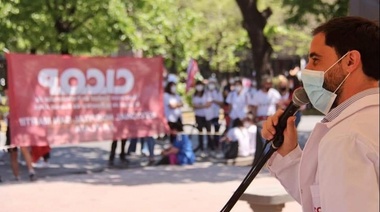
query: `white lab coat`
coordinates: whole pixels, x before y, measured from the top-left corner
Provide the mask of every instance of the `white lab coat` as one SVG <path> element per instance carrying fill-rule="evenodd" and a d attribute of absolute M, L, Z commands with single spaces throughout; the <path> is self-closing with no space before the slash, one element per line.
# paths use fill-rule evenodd
<path fill-rule="evenodd" d="M 355 102 L 348 107 L 337 117 L 333 121 L 326 123 L 317 123 L 305 146 L 303 151 L 298 147 L 294 150 L 284 157 L 276 153 L 274 153 L 268 162 L 268 167 L 272 174 L 278 178 L 282 184 L 293 198 L 301 204 L 304 212 L 359 212 L 363 211 L 368 212 L 379 211 L 379 93 L 373 95 L 369 95 Z"/>

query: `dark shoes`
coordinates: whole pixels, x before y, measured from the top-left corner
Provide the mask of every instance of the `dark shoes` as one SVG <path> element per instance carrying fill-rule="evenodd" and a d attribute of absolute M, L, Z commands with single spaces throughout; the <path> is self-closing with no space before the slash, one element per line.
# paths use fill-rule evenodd
<path fill-rule="evenodd" d="M 108 163 L 109 168 L 110 167 L 114 166 L 114 161 L 113 160 L 109 160 Z"/>
<path fill-rule="evenodd" d="M 29 176 L 29 180 L 32 181 L 36 181 L 36 177 L 35 173 L 30 173 Z"/>
<path fill-rule="evenodd" d="M 121 153 L 119 156 L 119 158 L 122 164 L 128 164 L 129 162 L 126 157 L 126 154 L 125 153 Z M 112 166 L 116 165 L 114 163 L 114 155 L 111 154 L 108 162 L 108 166 L 112 167 Z"/>

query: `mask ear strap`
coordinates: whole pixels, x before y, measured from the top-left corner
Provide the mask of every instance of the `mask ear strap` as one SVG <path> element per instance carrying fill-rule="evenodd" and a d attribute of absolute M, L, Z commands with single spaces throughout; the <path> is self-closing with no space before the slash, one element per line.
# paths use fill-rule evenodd
<path fill-rule="evenodd" d="M 345 54 L 340 58 L 326 70 L 324 73 L 326 73 L 333 67 L 343 59 L 349 52 L 348 52 Z"/>
<path fill-rule="evenodd" d="M 339 85 L 334 92 L 335 94 L 336 92 L 342 85 L 346 80 L 351 73 L 352 72 L 349 72 L 344 79 Z"/>

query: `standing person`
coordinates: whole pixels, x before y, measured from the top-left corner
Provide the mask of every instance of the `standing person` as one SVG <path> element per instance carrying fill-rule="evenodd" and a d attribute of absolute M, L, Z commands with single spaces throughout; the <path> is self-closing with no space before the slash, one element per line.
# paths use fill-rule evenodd
<path fill-rule="evenodd" d="M 236 80 L 234 86 L 234 90 L 228 94 L 226 101 L 229 106 L 229 115 L 231 119 L 231 124 L 235 122 L 233 121 L 237 119 L 243 120 L 245 118 L 248 111 L 249 95 L 243 88 L 241 80 Z M 227 126 L 227 128 L 231 128 L 232 126 L 230 123 L 230 126 Z"/>
<path fill-rule="evenodd" d="M 207 135 L 208 145 L 211 145 L 211 135 L 210 137 L 211 130 L 211 126 L 210 122 L 206 120 L 206 115 L 207 109 L 211 106 L 212 102 L 211 96 L 206 92 L 205 91 L 205 87 L 202 81 L 197 81 L 195 85 L 195 91 L 192 99 L 192 103 L 194 110 L 196 126 L 200 134 L 199 133 L 198 140 L 198 145 L 194 150 L 194 152 L 201 151 L 201 154 L 203 154 L 204 148 L 204 140 L 203 129 L 205 128 L 207 132 Z M 213 151 L 214 146 L 211 146 L 211 147 Z"/>
<path fill-rule="evenodd" d="M 280 75 L 276 78 L 278 78 L 278 84 L 276 87 L 276 88 L 280 94 L 281 97 L 280 98 L 279 105 L 281 109 L 286 109 L 286 108 L 290 103 L 291 102 L 290 95 L 289 82 L 287 78 L 284 75 Z"/>
<path fill-rule="evenodd" d="M 284 75 L 280 75 L 278 76 L 279 82 L 277 89 L 279 92 L 281 96 L 281 98 L 279 102 L 279 105 L 281 109 L 285 110 L 292 101 L 294 89 L 290 89 L 290 84 L 288 78 L 287 79 Z M 306 105 L 302 105 L 295 115 L 296 116 L 296 120 L 295 122 L 297 128 L 301 120 L 302 112 L 306 107 Z M 301 86 L 299 85 L 297 85 L 297 88 Z"/>
<path fill-rule="evenodd" d="M 302 79 L 305 90 L 313 106 L 325 115 L 322 121 L 316 125 L 302 151 L 297 142 L 297 133 L 294 122 L 295 118 L 290 116 L 287 121 L 287 126 L 284 132 L 284 143 L 272 156 L 268 162 L 268 168 L 273 175 L 277 177 L 291 195 L 302 205 L 303 211 L 343 211 L 347 212 L 368 211 L 379 211 L 379 80 L 379 25 L 366 19 L 358 17 L 341 17 L 330 20 L 314 29 L 309 52 L 309 61 L 306 67 L 302 72 Z M 278 111 L 263 124 L 262 135 L 265 139 L 272 139 L 275 133 L 275 127 L 282 111 Z"/>
<path fill-rule="evenodd" d="M 145 151 L 148 150 L 149 156 L 149 161 L 148 165 L 150 165 L 154 164 L 155 160 L 154 157 L 154 153 L 155 139 L 151 136 L 145 136 L 147 137 L 136 138 L 132 138 L 130 141 L 130 146 L 129 144 L 127 155 L 131 155 L 131 154 L 136 152 L 137 143 L 138 139 L 140 139 L 141 147 L 141 154 L 142 156 L 146 156 L 146 155 Z"/>
<path fill-rule="evenodd" d="M 143 150 L 144 142 L 145 144 L 144 138 L 131 138 L 129 141 L 129 147 L 128 145 L 127 155 L 130 156 L 136 156 L 136 152 L 137 146 L 138 141 L 140 141 L 141 149 L 141 154 L 143 154 Z"/>
<path fill-rule="evenodd" d="M 210 78 L 207 86 L 208 88 L 207 92 L 211 99 L 211 105 L 206 111 L 206 119 L 214 128 L 214 134 L 211 142 L 208 143 L 208 147 L 211 149 L 215 149 L 215 150 L 219 149 L 219 137 L 220 139 L 219 133 L 220 125 L 219 120 L 219 116 L 220 110 L 223 105 L 223 98 L 222 94 L 218 89 L 217 84 L 217 80 L 214 78 Z"/>
<path fill-rule="evenodd" d="M 234 82 L 235 82 L 233 77 L 229 77 L 226 82 L 227 83 L 223 88 L 222 92 L 224 103 L 224 105 L 222 106 L 224 113 L 224 117 L 227 128 L 226 126 L 226 132 L 228 128 L 231 124 L 231 119 L 229 115 L 230 109 L 230 107 L 228 103 L 227 102 L 227 98 L 229 94 L 233 91 L 234 87 Z"/>
<path fill-rule="evenodd" d="M 260 128 L 262 123 L 262 122 L 266 120 L 269 116 L 274 114 L 278 108 L 281 97 L 280 93 L 275 89 L 273 87 L 272 80 L 270 76 L 266 75 L 262 77 L 261 84 L 261 89 L 257 91 L 251 100 L 249 104 L 251 108 L 251 111 L 255 118 L 255 122 Z"/>
<path fill-rule="evenodd" d="M 47 167 L 49 163 L 51 147 L 48 145 L 44 146 L 32 146 L 30 147 L 31 151 L 30 150 L 31 154 L 32 160 L 34 167 Z M 43 160 L 41 162 L 41 156 Z"/>
<path fill-rule="evenodd" d="M 250 104 L 251 112 L 254 118 L 254 121 L 257 127 L 256 150 L 253 165 L 257 163 L 259 159 L 261 154 L 265 151 L 264 148 L 264 141 L 262 137 L 260 132 L 262 128 L 262 124 L 269 116 L 273 115 L 280 106 L 279 104 L 281 97 L 280 93 L 275 89 L 273 87 L 272 80 L 269 75 L 264 75 L 261 80 L 261 86 L 259 90 L 255 94 L 251 100 L 249 104 Z"/>
<path fill-rule="evenodd" d="M 10 117 L 9 112 L 6 118 L 7 122 L 6 137 L 6 146 L 9 146 L 8 151 L 10 155 L 10 159 L 12 172 L 14 176 L 16 181 L 20 180 L 19 173 L 18 155 L 18 151 L 17 147 L 11 146 L 12 142 L 11 143 L 10 128 Z M 24 146 L 20 146 L 19 150 L 20 149 L 26 163 L 28 169 L 29 175 L 29 180 L 31 181 L 35 181 L 36 179 L 36 174 L 32 164 L 32 158 L 28 147 Z M 4 87 L 5 95 L 8 97 L 8 90 L 7 87 Z M 5 105 L 9 105 L 8 102 L 8 98 L 7 98 Z M 11 113 L 11 108 L 9 110 Z"/>
<path fill-rule="evenodd" d="M 295 68 L 289 71 L 289 74 L 287 78 L 289 83 L 289 98 L 292 99 L 293 94 L 295 89 L 296 89 L 302 86 L 302 83 L 299 76 L 300 76 L 300 67 L 296 66 Z M 295 115 L 296 117 L 296 126 L 298 126 L 301 120 L 302 114 L 302 110 L 306 109 L 306 105 L 304 105 L 300 110 L 299 109 Z"/>
<path fill-rule="evenodd" d="M 179 132 L 183 131 L 182 117 L 182 113 L 181 109 L 183 106 L 183 102 L 180 96 L 177 94 L 176 83 L 172 81 L 171 81 L 169 82 L 168 82 L 165 88 L 164 99 L 164 108 L 165 116 L 168 122 L 168 124 L 171 130 L 175 130 Z M 173 144 L 176 138 L 175 134 L 170 133 L 170 143 Z"/>
<path fill-rule="evenodd" d="M 248 92 L 250 96 L 250 99 L 252 99 L 258 90 L 257 88 L 257 84 L 256 79 L 252 79 L 251 82 L 249 89 L 248 87 Z"/>
<path fill-rule="evenodd" d="M 111 145 L 111 149 L 109 159 L 109 165 L 112 166 L 114 165 L 114 160 L 116 152 L 116 151 L 118 140 L 116 139 L 112 141 Z M 125 147 L 127 140 L 128 139 L 121 139 L 121 145 L 119 159 L 120 157 L 120 161 L 124 163 L 127 162 L 125 151 Z"/>

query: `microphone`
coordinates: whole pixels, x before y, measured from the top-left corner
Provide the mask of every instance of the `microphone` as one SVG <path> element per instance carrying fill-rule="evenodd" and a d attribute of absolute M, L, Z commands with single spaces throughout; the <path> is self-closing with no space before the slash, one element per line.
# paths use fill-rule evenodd
<path fill-rule="evenodd" d="M 285 110 L 283 114 L 279 118 L 278 124 L 275 127 L 276 133 L 273 139 L 266 142 L 272 142 L 271 148 L 263 155 L 260 156 L 257 162 L 253 164 L 251 169 L 236 191 L 234 193 L 222 209 L 221 212 L 229 212 L 233 207 L 239 199 L 251 182 L 255 178 L 267 161 L 276 150 L 282 145 L 283 141 L 283 132 L 286 127 L 287 123 L 287 119 L 292 116 L 298 111 L 300 107 L 309 103 L 310 101 L 303 87 L 299 87 L 293 92 L 292 101 Z M 264 153 L 265 148 L 262 152 Z"/>
<path fill-rule="evenodd" d="M 288 106 L 283 113 L 279 118 L 278 124 L 275 126 L 276 132 L 276 133 L 272 140 L 272 146 L 274 149 L 278 149 L 282 144 L 283 143 L 283 139 L 279 139 L 283 136 L 283 132 L 286 127 L 287 123 L 287 119 L 291 116 L 295 115 L 295 113 L 299 110 L 301 106 L 308 104 L 310 101 L 304 89 L 305 88 L 300 87 L 295 90 L 294 90 L 291 103 Z"/>

